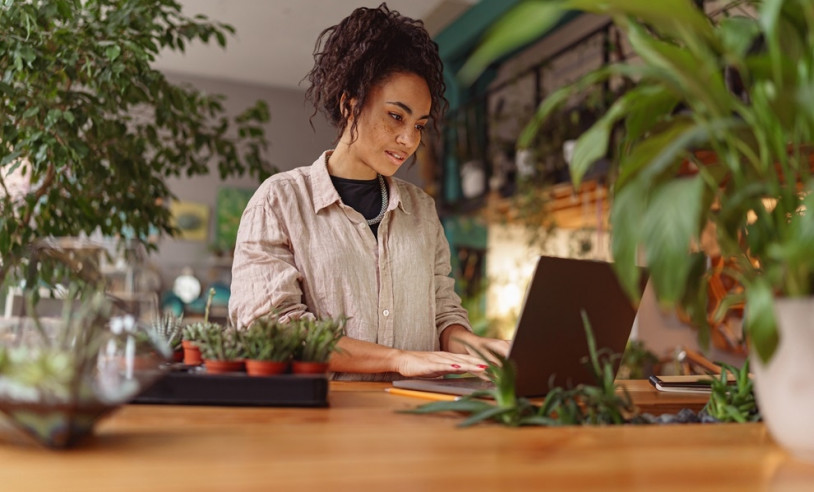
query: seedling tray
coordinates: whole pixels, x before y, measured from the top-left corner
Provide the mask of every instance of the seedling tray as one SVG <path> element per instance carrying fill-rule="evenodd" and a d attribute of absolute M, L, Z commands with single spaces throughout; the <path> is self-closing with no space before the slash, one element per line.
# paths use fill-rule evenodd
<path fill-rule="evenodd" d="M 132 403 L 155 404 L 230 406 L 327 407 L 328 379 L 326 375 L 286 374 L 270 376 L 249 376 L 244 373 L 218 374 L 207 374 L 203 372 L 196 372 L 171 371 L 135 399 Z"/>

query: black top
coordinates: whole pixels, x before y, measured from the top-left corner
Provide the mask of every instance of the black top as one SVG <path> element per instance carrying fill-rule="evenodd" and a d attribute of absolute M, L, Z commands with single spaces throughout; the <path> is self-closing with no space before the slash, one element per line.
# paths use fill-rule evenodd
<path fill-rule="evenodd" d="M 371 180 L 359 180 L 329 176 L 343 203 L 351 207 L 360 213 L 368 220 L 372 219 L 378 216 L 382 208 L 382 199 L 381 190 L 378 177 Z M 377 234 L 378 224 L 369 226 L 376 237 Z"/>

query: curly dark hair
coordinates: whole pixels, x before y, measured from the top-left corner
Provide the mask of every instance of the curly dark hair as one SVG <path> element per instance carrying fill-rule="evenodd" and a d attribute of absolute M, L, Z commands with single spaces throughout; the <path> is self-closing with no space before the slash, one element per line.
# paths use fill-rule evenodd
<path fill-rule="evenodd" d="M 384 2 L 377 8 L 358 8 L 338 24 L 323 30 L 317 40 L 314 52 L 315 65 L 305 78 L 311 83 L 305 97 L 315 105 L 311 119 L 321 110 L 338 130 L 337 138 L 341 137 L 352 113 L 354 123 L 351 128 L 351 135 L 356 135 L 356 125 L 370 88 L 386 79 L 394 73 L 413 73 L 423 78 L 427 83 L 431 96 L 431 117 L 435 128 L 449 105 L 443 95 L 446 87 L 443 78 L 443 65 L 439 55 L 437 44 L 431 39 L 421 20 L 415 20 L 390 10 Z M 352 98 L 359 102 L 353 107 L 349 106 Z"/>

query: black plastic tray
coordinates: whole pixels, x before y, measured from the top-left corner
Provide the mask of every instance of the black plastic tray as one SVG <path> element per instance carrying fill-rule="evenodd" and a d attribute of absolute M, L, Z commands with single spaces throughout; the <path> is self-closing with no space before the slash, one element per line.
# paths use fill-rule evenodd
<path fill-rule="evenodd" d="M 173 371 L 168 373 L 147 390 L 138 396 L 132 403 L 188 405 L 267 406 L 300 407 L 327 407 L 328 381 L 327 375 L 286 374 L 260 377 L 250 376 L 244 373 L 220 374 L 207 374 L 203 372 L 181 372 Z"/>

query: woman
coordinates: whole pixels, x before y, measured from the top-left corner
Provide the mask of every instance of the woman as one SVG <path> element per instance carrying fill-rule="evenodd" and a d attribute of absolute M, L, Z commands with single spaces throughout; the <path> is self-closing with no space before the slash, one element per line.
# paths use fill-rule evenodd
<path fill-rule="evenodd" d="M 474 336 L 451 280 L 449 248 L 432 199 L 419 188 L 392 176 L 418 148 L 425 125 L 439 120 L 444 108 L 442 66 L 436 46 L 421 24 L 381 5 L 378 9 L 361 8 L 320 35 L 315 52 L 315 66 L 307 77 L 311 85 L 306 94 L 317 111 L 323 111 L 337 128 L 339 137 L 335 149 L 325 152 L 312 165 L 273 175 L 260 186 L 242 215 L 234 257 L 230 316 L 236 327 L 246 326 L 257 318 L 274 311 L 285 320 L 305 316 L 328 317 L 349 316 L 346 331 L 329 363 L 336 379 L 390 380 L 402 377 L 432 377 L 452 373 L 481 373 L 486 367 L 472 349 L 508 352 L 508 342 Z"/>

